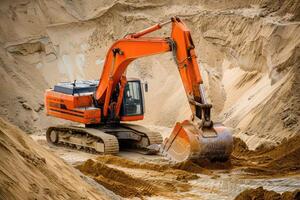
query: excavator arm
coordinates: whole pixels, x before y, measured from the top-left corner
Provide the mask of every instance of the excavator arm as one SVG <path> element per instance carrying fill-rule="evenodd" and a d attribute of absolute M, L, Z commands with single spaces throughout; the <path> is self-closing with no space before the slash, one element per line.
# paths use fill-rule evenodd
<path fill-rule="evenodd" d="M 183 22 L 178 18 L 173 17 L 170 21 L 161 24 L 157 24 L 151 27 L 137 33 L 131 34 L 113 44 L 107 53 L 99 84 L 95 94 L 95 97 L 98 103 L 103 106 L 103 113 L 104 117 L 108 116 L 111 100 L 112 93 L 118 84 L 120 83 L 121 87 L 115 113 L 118 117 L 122 100 L 123 91 L 126 81 L 126 70 L 129 64 L 135 59 L 147 56 L 164 53 L 169 51 L 173 52 L 174 59 L 178 67 L 181 79 L 192 110 L 193 115 L 201 119 L 206 119 L 204 124 L 210 126 L 213 124 L 210 120 L 210 110 L 211 106 L 206 103 L 204 92 L 200 87 L 202 80 L 198 65 L 194 48 L 195 48 L 189 30 Z M 141 37 L 159 29 L 170 22 L 172 23 L 172 28 L 171 37 L 169 38 Z M 205 113 L 205 118 L 201 115 Z"/>
<path fill-rule="evenodd" d="M 99 104 L 104 104 L 103 109 L 103 114 L 106 118 L 108 114 L 109 105 L 111 98 L 112 93 L 116 87 L 119 82 L 126 77 L 125 73 L 128 66 L 132 61 L 138 58 L 166 52 L 170 51 L 170 46 L 166 39 L 158 38 L 139 38 L 135 39 L 125 38 L 114 43 L 107 54 L 99 84 L 95 94 L 95 97 Z M 123 94 L 119 92 L 119 96 Z M 121 97 L 118 101 L 122 101 Z"/>

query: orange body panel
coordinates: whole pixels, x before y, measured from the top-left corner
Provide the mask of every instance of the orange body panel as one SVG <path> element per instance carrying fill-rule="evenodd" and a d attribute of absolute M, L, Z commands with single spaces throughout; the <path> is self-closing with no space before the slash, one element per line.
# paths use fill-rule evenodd
<path fill-rule="evenodd" d="M 86 124 L 96 124 L 100 123 L 101 119 L 101 110 L 98 108 L 92 106 L 92 95 L 81 96 L 77 96 L 60 93 L 52 90 L 47 90 L 45 94 L 45 100 L 46 114 L 59 118 L 81 123 Z"/>
<path fill-rule="evenodd" d="M 134 116 L 121 116 L 121 121 L 134 121 L 143 120 L 144 118 L 144 116 L 142 115 L 138 115 Z"/>
<path fill-rule="evenodd" d="M 70 95 L 58 92 L 56 92 L 52 90 L 47 90 L 45 95 L 47 100 L 52 102 L 53 103 L 63 103 L 69 110 L 80 107 L 90 107 L 92 104 L 92 95 L 80 96 Z"/>

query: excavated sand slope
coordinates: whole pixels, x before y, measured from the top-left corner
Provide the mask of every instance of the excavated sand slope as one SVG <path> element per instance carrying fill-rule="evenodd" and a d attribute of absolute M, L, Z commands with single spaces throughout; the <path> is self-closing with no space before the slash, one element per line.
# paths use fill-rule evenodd
<path fill-rule="evenodd" d="M 295 0 L 281 1 L 259 0 L 236 0 L 212 2 L 202 1 L 197 2 L 171 0 L 162 2 L 145 0 L 135 1 L 130 0 L 110 1 L 88 1 L 83 3 L 79 0 L 68 2 L 63 0 L 45 1 L 6 0 L 0 2 L 0 44 L 0 75 L 1 99 L 0 115 L 28 132 L 36 132 L 52 124 L 63 123 L 61 121 L 45 117 L 43 113 L 43 90 L 60 81 L 72 81 L 76 79 L 98 79 L 107 50 L 113 42 L 126 34 L 143 29 L 155 23 L 167 20 L 172 16 L 177 15 L 181 17 L 191 30 L 209 99 L 214 104 L 213 113 L 214 119 L 222 121 L 234 130 L 235 134 L 245 140 L 251 149 L 255 149 L 259 145 L 266 142 L 275 144 L 285 137 L 289 138 L 299 132 L 299 43 L 300 39 L 299 12 L 300 2 Z M 190 113 L 177 70 L 171 55 L 165 54 L 137 60 L 130 65 L 127 75 L 141 78 L 150 84 L 150 92 L 146 94 L 146 112 L 145 123 L 172 127 L 176 121 L 189 118 Z M 153 35 L 165 37 L 169 36 L 170 27 L 165 27 Z"/>
<path fill-rule="evenodd" d="M 0 3 L 0 115 L 28 133 L 37 133 L 52 124 L 64 123 L 62 121 L 44 116 L 43 91 L 60 81 L 70 81 L 82 79 L 99 79 L 106 52 L 112 43 L 126 34 L 140 30 L 159 22 L 167 20 L 172 16 L 177 15 L 181 17 L 191 30 L 209 101 L 214 105 L 213 110 L 214 120 L 220 120 L 233 129 L 235 136 L 243 139 L 247 145 L 237 138 L 232 163 L 207 165 L 203 163 L 192 165 L 197 172 L 207 174 L 212 173 L 198 165 L 229 170 L 234 169 L 245 171 L 246 176 L 279 176 L 299 173 L 299 137 L 294 135 L 299 134 L 300 94 L 299 87 L 300 2 L 296 0 L 228 0 L 214 1 L 170 0 L 164 1 L 154 0 L 115 0 L 87 1 L 75 0 L 71 1 L 57 0 L 50 1 L 4 0 Z M 35 197 L 39 195 L 62 195 L 66 197 L 79 193 L 88 198 L 96 194 L 87 192 L 89 186 L 82 186 L 80 180 L 70 168 L 38 146 L 17 131 L 9 135 L 5 132 L 11 125 L 3 125 L 1 136 L 1 146 L 4 153 L 0 157 L 8 160 L 1 169 L 7 187 L 0 187 L 7 195 L 11 194 L 18 195 L 12 190 L 21 191 L 20 195 Z M 149 83 L 150 92 L 145 95 L 147 112 L 144 123 L 171 127 L 176 121 L 189 118 L 190 113 L 176 67 L 170 53 L 141 59 L 132 63 L 128 70 L 128 76 L 138 77 Z M 132 177 L 144 166 L 133 163 L 120 166 L 121 160 L 109 164 L 106 157 L 96 161 L 90 160 L 78 167 L 84 173 L 120 195 L 127 197 L 137 196 L 170 195 L 175 190 L 185 192 L 191 187 L 184 182 L 196 177 L 185 170 L 178 171 L 179 175 L 170 175 L 166 166 L 157 166 L 160 170 L 152 170 L 153 176 L 163 178 L 158 181 L 146 173 L 140 173 L 140 177 Z M 153 35 L 168 37 L 170 27 L 166 27 Z M 68 184 L 60 180 L 61 171 L 66 171 Z M 125 179 L 131 180 L 132 186 L 127 190 L 119 189 L 126 186 Z M 128 165 L 132 167 L 131 175 L 122 171 L 122 166 L 129 172 Z M 36 180 L 40 185 L 36 186 L 29 180 Z M 183 198 L 182 194 L 178 194 L 178 199 Z M 150 179 L 143 182 L 146 175 Z M 116 169 L 109 165 L 118 165 Z"/>
<path fill-rule="evenodd" d="M 82 179 L 77 171 L 63 162 L 60 158 L 46 150 L 34 141 L 22 131 L 0 118 L 0 155 L 1 159 L 0 166 L 0 199 L 6 200 L 21 199 L 78 199 L 107 199 L 107 196 L 89 185 Z"/>

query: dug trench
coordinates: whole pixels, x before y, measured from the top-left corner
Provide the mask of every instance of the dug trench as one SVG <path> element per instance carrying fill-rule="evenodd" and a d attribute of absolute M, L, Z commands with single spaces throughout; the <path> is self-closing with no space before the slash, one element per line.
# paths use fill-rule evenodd
<path fill-rule="evenodd" d="M 298 158 L 300 151 L 300 137 L 296 136 L 288 140 L 284 141 L 276 147 L 261 147 L 254 151 L 249 150 L 245 142 L 238 138 L 234 138 L 234 147 L 231 159 L 226 162 L 212 162 L 200 160 L 188 161 L 183 163 L 173 164 L 169 163 L 162 158 L 155 162 L 150 162 L 138 160 L 135 161 L 122 157 L 107 155 L 99 156 L 93 159 L 90 159 L 76 166 L 82 173 L 92 178 L 103 186 L 121 196 L 126 198 L 150 196 L 160 196 L 179 199 L 188 197 L 188 192 L 195 189 L 190 181 L 193 180 L 201 181 L 201 176 L 204 175 L 213 179 L 220 177 L 221 174 L 226 173 L 234 174 L 241 179 L 253 178 L 257 179 L 259 178 L 282 177 L 291 176 L 300 172 L 300 161 Z M 283 199 L 296 199 L 297 192 L 293 195 L 285 195 Z M 240 195 L 237 199 L 242 199 Z"/>

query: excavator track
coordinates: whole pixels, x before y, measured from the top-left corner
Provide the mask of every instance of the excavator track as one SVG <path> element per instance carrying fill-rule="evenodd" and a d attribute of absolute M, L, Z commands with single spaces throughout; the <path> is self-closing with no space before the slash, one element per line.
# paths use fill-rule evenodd
<path fill-rule="evenodd" d="M 159 133 L 155 132 L 148 132 L 146 133 L 145 133 L 148 139 L 149 139 L 150 145 L 155 144 L 161 144 L 163 140 L 161 135 Z"/>
<path fill-rule="evenodd" d="M 94 153 L 109 154 L 116 154 L 119 152 L 120 144 L 123 148 L 125 144 L 131 148 L 134 148 L 135 152 L 147 153 L 147 147 L 153 144 L 162 144 L 162 137 L 159 132 L 154 132 L 142 126 L 131 124 L 121 124 L 117 127 L 99 127 L 91 128 L 72 126 L 61 126 L 49 127 L 46 133 L 46 136 L 48 143 L 58 146 L 62 146 L 76 148 L 76 149 Z"/>
<path fill-rule="evenodd" d="M 142 148 L 148 148 L 146 147 L 155 144 L 161 144 L 163 140 L 163 139 L 160 133 L 159 132 L 155 132 L 148 129 L 142 126 L 133 124 L 123 124 L 122 126 L 135 132 L 138 134 L 141 134 L 143 138 L 146 138 L 148 143 L 147 144 L 143 144 Z"/>
<path fill-rule="evenodd" d="M 100 153 L 105 154 L 117 154 L 119 151 L 119 146 L 118 139 L 113 135 L 107 134 L 102 131 L 97 129 L 80 127 L 70 126 L 57 126 L 53 127 L 49 127 L 46 133 L 47 142 L 57 146 L 64 146 L 76 148 L 79 150 L 84 150 L 84 151 Z"/>

